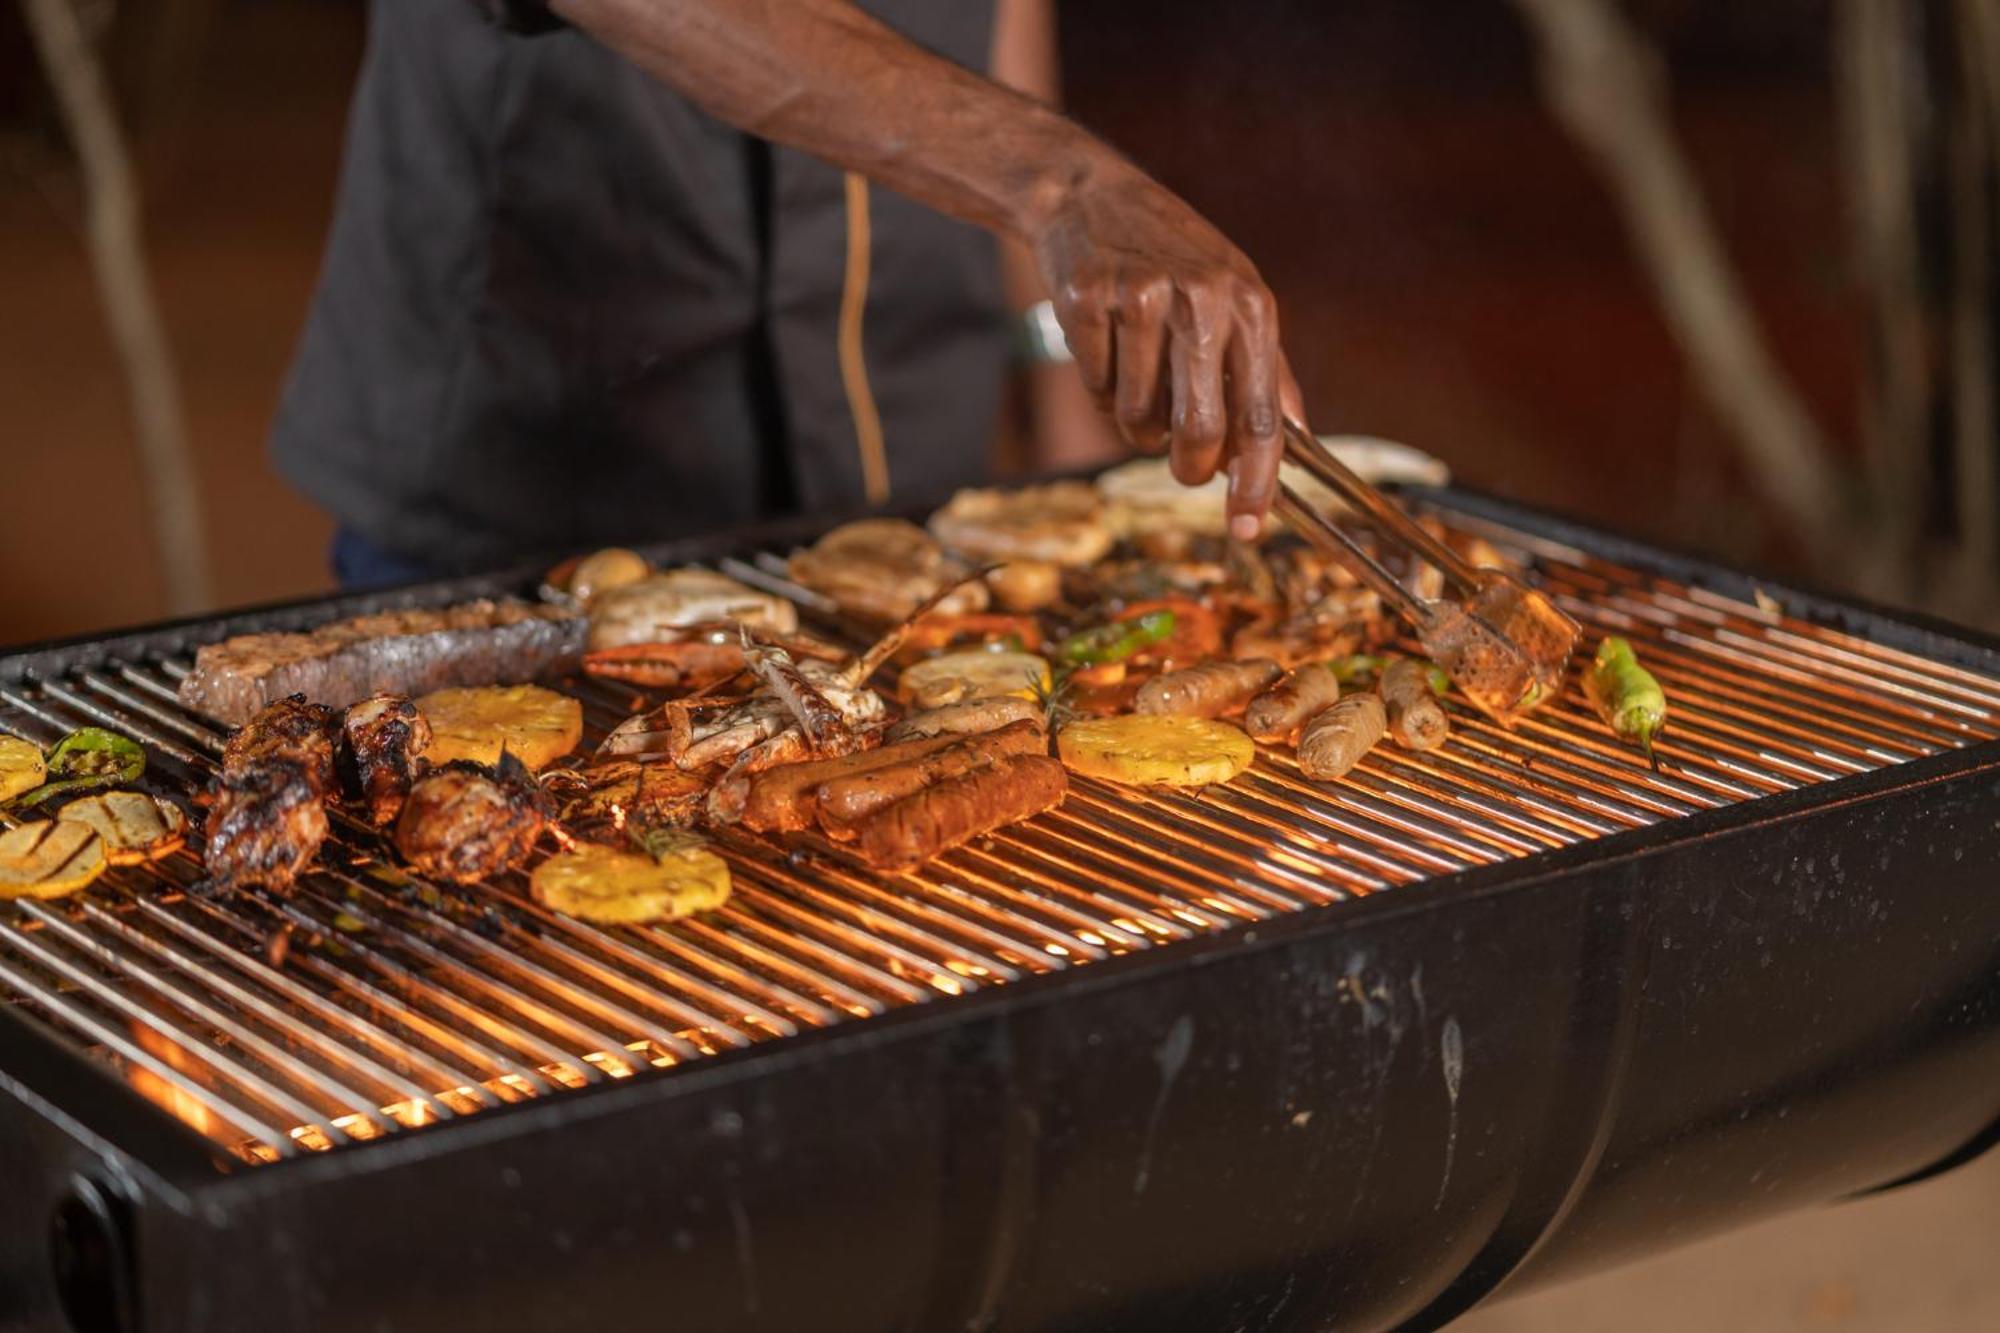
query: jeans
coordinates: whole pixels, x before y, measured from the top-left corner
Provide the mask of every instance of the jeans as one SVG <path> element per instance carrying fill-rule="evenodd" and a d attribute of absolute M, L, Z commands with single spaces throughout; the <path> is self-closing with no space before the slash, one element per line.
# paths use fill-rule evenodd
<path fill-rule="evenodd" d="M 438 571 L 422 563 L 383 549 L 350 528 L 338 528 L 329 549 L 329 564 L 334 577 L 343 589 L 353 591 L 421 581 L 439 576 Z"/>

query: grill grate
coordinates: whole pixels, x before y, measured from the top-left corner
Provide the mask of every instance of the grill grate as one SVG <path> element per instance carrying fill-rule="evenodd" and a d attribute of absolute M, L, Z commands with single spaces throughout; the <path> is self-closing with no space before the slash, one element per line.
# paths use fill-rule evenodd
<path fill-rule="evenodd" d="M 1381 747 L 1335 787 L 1306 782 L 1288 755 L 1268 750 L 1239 782 L 1197 794 L 1135 791 L 1079 780 L 1062 808 L 944 857 L 919 875 L 880 876 L 824 842 L 793 852 L 745 833 L 721 836 L 738 888 L 722 911 L 666 926 L 601 929 L 546 911 L 529 897 L 524 875 L 472 891 L 425 883 L 396 868 L 371 830 L 338 817 L 324 862 L 293 894 L 193 895 L 200 862 L 185 851 L 154 867 L 115 869 L 75 900 L 0 904 L 0 994 L 115 1067 L 135 1087 L 241 1161 L 255 1163 L 401 1133 L 432 1123 L 994 986 L 2000 737 L 2000 680 L 1863 641 L 1483 521 L 1454 520 L 1528 562 L 1589 634 L 1624 633 L 1667 688 L 1674 711 L 1656 772 L 1609 736 L 1572 696 L 1505 730 L 1455 709 L 1453 741 L 1427 756 Z M 143 738 L 161 775 L 190 793 L 211 773 L 223 734 L 174 702 L 186 660 L 109 663 L 0 692 L 0 727 L 43 743 L 88 722 Z M 628 688 L 580 683 L 591 741 L 641 702 Z M 772 569 L 724 563 L 731 573 L 772 583 Z"/>

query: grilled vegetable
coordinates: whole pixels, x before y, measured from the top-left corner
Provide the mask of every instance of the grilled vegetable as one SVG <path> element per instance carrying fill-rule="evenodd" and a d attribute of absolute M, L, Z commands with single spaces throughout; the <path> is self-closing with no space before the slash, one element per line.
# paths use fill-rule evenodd
<path fill-rule="evenodd" d="M 1245 710 L 1245 728 L 1257 741 L 1278 742 L 1290 739 L 1307 720 L 1339 700 L 1341 689 L 1340 681 L 1331 668 L 1323 663 L 1308 663 L 1291 670 L 1285 677 L 1252 700 Z"/>
<path fill-rule="evenodd" d="M 13 803 L 15 808 L 29 809 L 55 796 L 80 793 L 135 781 L 145 770 L 146 755 L 138 743 L 126 737 L 95 727 L 84 727 L 65 736 L 49 753 L 45 761 L 46 777 L 41 784 L 19 795 Z"/>
<path fill-rule="evenodd" d="M 1255 755 L 1255 745 L 1243 731 L 1226 723 L 1191 717 L 1129 715 L 1079 720 L 1062 729 L 1058 736 L 1058 751 L 1065 765 L 1078 774 L 1131 784 L 1199 786 L 1229 781 L 1249 767 Z"/>
<path fill-rule="evenodd" d="M 1246 661 L 1212 661 L 1164 673 L 1139 688 L 1133 707 L 1140 714 L 1212 717 L 1232 711 L 1278 679 L 1283 670 L 1269 658 Z"/>
<path fill-rule="evenodd" d="M 1665 693 L 1656 679 L 1639 664 L 1628 640 L 1610 635 L 1601 641 L 1592 661 L 1583 671 L 1583 686 L 1588 699 L 1601 718 L 1621 740 L 1638 745 L 1652 763 L 1657 767 L 1653 744 L 1665 726 L 1668 711 Z"/>
<path fill-rule="evenodd" d="M 921 710 L 974 699 L 1010 696 L 1033 698 L 1036 691 L 1047 687 L 1051 679 L 1048 661 L 1030 653 L 972 650 L 947 654 L 914 664 L 902 673 L 899 686 L 906 700 Z"/>
<path fill-rule="evenodd" d="M 1377 680 L 1394 659 L 1384 656 L 1364 654 L 1351 654 L 1331 659 L 1327 664 L 1344 686 L 1368 684 Z M 1424 675 L 1432 692 L 1441 698 L 1451 689 L 1450 677 L 1439 667 L 1431 663 L 1422 663 Z"/>
<path fill-rule="evenodd" d="M 944 614 L 934 612 L 918 618 L 908 629 L 898 654 L 900 660 L 917 660 L 925 654 L 939 651 L 1001 646 L 1016 651 L 1038 651 L 1042 645 L 1041 626 L 1032 616 L 990 613 Z"/>
<path fill-rule="evenodd" d="M 1430 751 L 1442 745 L 1449 735 L 1450 721 L 1437 697 L 1438 693 L 1430 674 L 1437 668 L 1411 658 L 1396 658 L 1382 670 L 1378 689 L 1385 706 L 1390 735 L 1404 748 L 1415 751 Z"/>
<path fill-rule="evenodd" d="M 1170 597 L 1126 604 L 1122 618 L 1129 619 L 1159 612 L 1172 613 L 1175 622 L 1171 633 L 1161 642 L 1144 647 L 1131 658 L 1133 664 L 1155 665 L 1164 670 L 1187 665 L 1212 657 L 1223 655 L 1224 634 L 1221 616 L 1207 604 L 1192 597 Z"/>
<path fill-rule="evenodd" d="M 1052 657 L 1061 664 L 1075 667 L 1104 665 L 1124 661 L 1142 650 L 1165 641 L 1173 634 L 1177 624 L 1177 614 L 1168 610 L 1154 610 L 1071 635 L 1056 646 Z"/>
<path fill-rule="evenodd" d="M 505 751 L 531 770 L 538 769 L 576 748 L 582 736 L 582 710 L 578 700 L 535 685 L 444 689 L 416 700 L 417 709 L 430 724 L 432 738 L 424 756 L 436 767 L 463 759 L 493 767 Z"/>
<path fill-rule="evenodd" d="M 0 898 L 17 897 L 55 898 L 85 887 L 103 873 L 107 863 L 103 842 L 93 830 L 75 822 L 39 820 L 25 823 L 0 835 Z"/>
<path fill-rule="evenodd" d="M 41 784 L 46 776 L 46 763 L 39 747 L 23 739 L 8 735 L 0 735 L 0 804 L 4 804 Z"/>
<path fill-rule="evenodd" d="M 136 864 L 165 857 L 184 844 L 188 823 L 185 813 L 173 803 L 151 795 L 126 790 L 84 796 L 61 807 L 56 820 L 80 824 L 97 833 L 104 845 L 105 858 L 113 865 Z"/>
<path fill-rule="evenodd" d="M 1303 773 L 1314 780 L 1329 781 L 1343 777 L 1382 739 L 1387 727 L 1386 711 L 1380 698 L 1372 693 L 1348 696 L 1310 720 L 1301 733 L 1297 749 L 1298 762 Z"/>
<path fill-rule="evenodd" d="M 585 843 L 549 858 L 534 869 L 529 882 L 536 899 L 553 910 L 588 921 L 609 924 L 632 924 L 672 920 L 721 906 L 732 891 L 728 864 L 699 840 L 687 837 L 658 844 L 658 853 Z"/>
<path fill-rule="evenodd" d="M 1372 681 L 1378 677 L 1387 664 L 1388 658 L 1366 654 L 1351 654 L 1334 658 L 1326 664 L 1343 686 L 1361 685 Z"/>

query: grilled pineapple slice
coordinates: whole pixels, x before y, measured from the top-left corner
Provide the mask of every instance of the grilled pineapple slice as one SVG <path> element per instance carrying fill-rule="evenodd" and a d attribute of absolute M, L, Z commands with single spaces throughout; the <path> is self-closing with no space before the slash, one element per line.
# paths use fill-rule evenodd
<path fill-rule="evenodd" d="M 1238 727 L 1208 719 L 1159 715 L 1128 715 L 1077 720 L 1062 729 L 1056 740 L 1062 762 L 1077 774 L 1135 785 L 1201 786 L 1229 781 L 1249 767 L 1256 753 L 1253 741 Z"/>
<path fill-rule="evenodd" d="M 104 844 L 105 859 L 112 865 L 137 864 L 167 856 L 185 842 L 188 820 L 178 806 L 148 794 L 126 791 L 115 791 L 82 797 L 63 806 L 56 816 L 57 820 L 80 824 L 96 832 Z"/>
<path fill-rule="evenodd" d="M 1050 686 L 1050 664 L 1040 656 L 1022 652 L 975 649 L 949 653 L 915 663 L 902 672 L 898 686 L 904 698 L 915 708 L 926 709 L 981 698 L 1011 696 L 1031 699 Z"/>
<path fill-rule="evenodd" d="M 0 898 L 19 897 L 56 898 L 85 887 L 103 873 L 107 863 L 103 841 L 92 829 L 76 822 L 39 820 L 25 823 L 0 835 Z"/>
<path fill-rule="evenodd" d="M 9 735 L 0 735 L 0 803 L 4 803 L 42 784 L 46 775 L 46 765 L 41 749 L 28 741 Z"/>
<path fill-rule="evenodd" d="M 538 686 L 520 685 L 445 689 L 419 698 L 415 704 L 432 728 L 432 739 L 423 756 L 434 766 L 461 759 L 496 765 L 503 749 L 531 770 L 537 770 L 575 749 L 582 737 L 582 709 L 578 700 Z"/>
<path fill-rule="evenodd" d="M 551 857 L 533 870 L 530 883 L 536 899 L 549 908 L 584 920 L 608 924 L 633 924 L 670 920 L 719 907 L 728 897 L 732 886 L 727 865 L 717 854 L 700 845 L 686 845 L 656 857 L 642 852 L 593 844 L 581 845 Z"/>

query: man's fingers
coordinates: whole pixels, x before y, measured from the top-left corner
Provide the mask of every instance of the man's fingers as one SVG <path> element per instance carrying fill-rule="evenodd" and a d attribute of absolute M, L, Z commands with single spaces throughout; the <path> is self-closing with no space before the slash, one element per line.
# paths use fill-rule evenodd
<path fill-rule="evenodd" d="M 1217 318 L 1205 293 L 1182 297 L 1167 355 L 1171 371 L 1171 462 L 1173 475 L 1185 485 L 1202 485 L 1215 474 L 1221 463 L 1229 431 L 1223 381 L 1224 357 L 1228 333 L 1227 318 Z"/>
<path fill-rule="evenodd" d="M 1113 415 L 1120 433 L 1133 445 L 1146 452 L 1158 452 L 1167 432 L 1167 404 L 1164 396 L 1163 355 L 1166 340 L 1165 291 L 1151 288 L 1134 294 L 1120 306 L 1117 322 L 1116 349 L 1116 383 L 1113 392 Z"/>
<path fill-rule="evenodd" d="M 1112 292 L 1108 282 L 1092 278 L 1079 278 L 1066 286 L 1056 304 L 1056 312 L 1072 357 L 1089 393 L 1101 400 L 1110 392 L 1113 380 Z"/>
<path fill-rule="evenodd" d="M 1228 471 L 1229 487 L 1227 502 L 1231 534 L 1242 540 L 1254 540 L 1275 494 L 1283 444 L 1284 385 L 1288 376 L 1278 344 L 1276 315 L 1267 293 L 1260 288 L 1246 292 L 1239 300 L 1238 318 L 1227 352 L 1229 407 Z"/>

